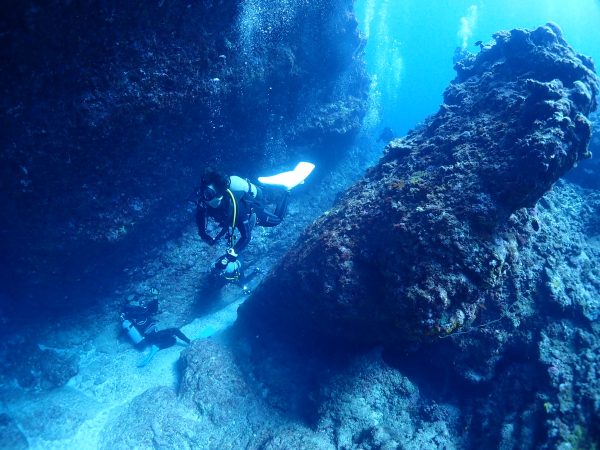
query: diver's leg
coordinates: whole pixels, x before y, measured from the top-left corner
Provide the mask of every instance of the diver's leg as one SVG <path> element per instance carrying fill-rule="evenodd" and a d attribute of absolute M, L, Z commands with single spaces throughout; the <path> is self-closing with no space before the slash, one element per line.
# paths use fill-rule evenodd
<path fill-rule="evenodd" d="M 257 211 L 258 223 L 260 226 L 267 227 L 273 227 L 281 223 L 282 219 L 274 214 L 264 210 L 260 210 L 262 211 Z"/>
<path fill-rule="evenodd" d="M 287 212 L 290 194 L 289 191 L 285 191 L 276 204 L 274 213 L 268 212 L 264 208 L 256 212 L 259 220 L 259 224 L 264 227 L 273 227 L 280 224 Z"/>
<path fill-rule="evenodd" d="M 184 342 L 188 344 L 190 344 L 191 341 L 190 340 L 180 329 L 174 328 L 172 329 L 171 329 L 174 336 L 175 336 Z"/>
<path fill-rule="evenodd" d="M 166 329 L 157 331 L 146 337 L 147 341 L 157 347 L 161 350 L 172 346 L 176 343 L 176 339 L 173 335 L 173 329 Z"/>
<path fill-rule="evenodd" d="M 290 194 L 290 190 L 286 190 L 276 205 L 275 214 L 280 220 L 284 220 L 283 219 L 287 212 Z"/>
<path fill-rule="evenodd" d="M 138 368 L 144 367 L 149 364 L 159 350 L 159 347 L 155 345 L 151 345 L 150 351 L 149 352 L 137 365 Z"/>
<path fill-rule="evenodd" d="M 167 329 L 161 330 L 154 334 L 154 343 L 160 347 L 161 349 L 169 347 L 175 344 L 177 338 L 188 344 L 190 343 L 190 339 L 178 328 L 169 328 Z"/>

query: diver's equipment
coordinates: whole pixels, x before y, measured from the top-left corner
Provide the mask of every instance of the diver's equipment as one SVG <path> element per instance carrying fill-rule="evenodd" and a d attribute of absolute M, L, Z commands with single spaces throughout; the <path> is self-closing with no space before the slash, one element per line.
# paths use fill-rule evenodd
<path fill-rule="evenodd" d="M 256 277 L 263 272 L 261 268 L 255 266 L 249 272 L 245 270 L 244 277 L 244 283 L 245 283 L 242 287 L 242 291 L 245 296 L 251 294 L 258 284 L 261 279 Z"/>
<path fill-rule="evenodd" d="M 243 192 L 253 199 L 257 198 L 258 192 L 258 188 L 252 183 L 247 179 L 234 175 L 229 177 L 230 180 L 229 189 L 233 191 Z"/>
<path fill-rule="evenodd" d="M 265 177 L 258 177 L 258 181 L 263 184 L 270 185 L 277 185 L 282 186 L 289 190 L 302 183 L 310 174 L 314 170 L 315 166 L 313 163 L 307 162 L 299 162 L 294 170 L 285 172 L 271 176 Z"/>
<path fill-rule="evenodd" d="M 229 247 L 226 252 L 226 256 L 229 261 L 234 262 L 237 260 L 238 255 L 234 249 L 234 248 Z"/>
<path fill-rule="evenodd" d="M 218 195 L 214 186 L 212 185 L 209 185 L 205 186 L 202 192 L 202 197 L 204 201 L 209 202 L 212 200 L 216 197 L 218 197 Z"/>
<path fill-rule="evenodd" d="M 222 199 L 222 195 L 219 195 L 214 185 L 211 184 L 204 187 L 201 193 L 201 198 L 203 202 L 212 208 L 217 208 L 220 204 Z"/>
<path fill-rule="evenodd" d="M 222 273 L 224 278 L 230 281 L 236 280 L 240 278 L 241 274 L 241 262 L 237 259 L 238 255 L 233 248 L 230 248 L 226 251 L 225 258 L 228 261 Z"/>
<path fill-rule="evenodd" d="M 126 304 L 120 317 L 122 321 L 122 327 L 127 333 L 134 344 L 138 344 L 143 341 L 146 335 L 156 330 L 157 324 L 155 320 L 152 320 L 152 316 L 158 313 L 158 299 L 156 298 L 149 301 L 140 300 L 138 301 L 130 301 Z"/>
<path fill-rule="evenodd" d="M 222 200 L 222 197 L 214 197 L 214 198 L 206 203 L 212 208 L 218 208 Z"/>
<path fill-rule="evenodd" d="M 240 271 L 241 267 L 241 261 L 235 261 L 233 262 L 229 262 L 226 266 L 222 273 L 223 277 L 229 281 L 237 280 L 242 276 Z"/>
<path fill-rule="evenodd" d="M 220 270 L 224 270 L 227 266 L 228 264 L 233 262 L 237 262 L 237 254 L 233 248 L 228 248 L 228 249 L 224 255 L 222 255 L 221 259 L 220 257 L 214 265 L 215 268 Z"/>
<path fill-rule="evenodd" d="M 228 244 L 231 249 L 234 246 L 235 242 L 235 228 L 237 217 L 237 202 L 233 193 L 230 189 L 227 189 L 226 193 L 227 192 L 231 198 L 233 206 L 233 216 L 230 237 L 229 235 Z"/>
<path fill-rule="evenodd" d="M 157 314 L 158 310 L 158 300 L 159 299 L 155 298 L 147 302 L 143 300 L 139 301 L 132 301 L 127 303 L 124 307 L 123 313 L 125 317 L 134 321 L 137 323 L 140 321 L 145 319 L 150 316 Z"/>
<path fill-rule="evenodd" d="M 214 270 L 221 276 L 228 281 L 233 281 L 238 280 L 241 276 L 241 269 L 242 263 L 237 259 L 238 255 L 233 248 L 229 248 L 225 254 L 216 262 L 214 266 Z"/>
<path fill-rule="evenodd" d="M 130 320 L 124 319 L 122 323 L 122 327 L 127 333 L 131 339 L 135 344 L 138 344 L 144 340 L 144 337 Z"/>

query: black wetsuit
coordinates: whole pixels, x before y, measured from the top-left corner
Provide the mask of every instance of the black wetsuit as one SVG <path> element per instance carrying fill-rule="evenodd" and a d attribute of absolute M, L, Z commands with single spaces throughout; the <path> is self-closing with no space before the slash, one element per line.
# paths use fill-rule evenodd
<path fill-rule="evenodd" d="M 144 339 L 142 342 L 145 344 L 156 345 L 160 349 L 168 348 L 176 344 L 176 337 L 177 337 L 188 344 L 190 343 L 190 339 L 185 336 L 178 328 L 170 328 L 156 331 L 152 331 L 147 334 L 144 334 Z"/>
<path fill-rule="evenodd" d="M 196 220 L 199 236 L 206 242 L 213 243 L 224 236 L 232 226 L 239 231 L 240 236 L 233 248 L 238 253 L 244 249 L 250 241 L 252 230 L 255 224 L 265 227 L 272 227 L 278 225 L 282 220 L 287 210 L 289 192 L 283 192 L 281 198 L 277 201 L 274 213 L 269 212 L 265 209 L 269 204 L 262 189 L 257 187 L 257 194 L 253 198 L 250 192 L 240 191 L 230 191 L 234 196 L 236 207 L 236 219 L 234 225 L 234 206 L 230 193 L 225 193 L 218 207 L 214 208 L 199 200 L 196 215 Z M 209 217 L 213 219 L 222 228 L 215 238 L 211 237 L 206 231 Z"/>
<path fill-rule="evenodd" d="M 167 348 L 173 346 L 176 342 L 176 337 L 189 344 L 190 342 L 189 338 L 177 328 L 169 328 L 158 331 L 157 322 L 152 316 L 158 312 L 158 300 L 153 300 L 144 306 L 134 305 L 126 305 L 121 316 L 123 320 L 129 320 L 143 338 L 137 345 L 154 345 L 161 349 Z"/>

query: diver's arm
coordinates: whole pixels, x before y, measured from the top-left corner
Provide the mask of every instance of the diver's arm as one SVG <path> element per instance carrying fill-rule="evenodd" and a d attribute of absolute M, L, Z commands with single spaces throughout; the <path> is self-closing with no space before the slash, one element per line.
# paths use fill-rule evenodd
<path fill-rule="evenodd" d="M 197 208 L 196 215 L 196 221 L 198 234 L 202 240 L 210 245 L 215 245 L 215 239 L 210 236 L 206 231 L 207 226 L 208 222 L 208 216 L 207 212 L 206 207 L 203 203 L 200 203 Z"/>

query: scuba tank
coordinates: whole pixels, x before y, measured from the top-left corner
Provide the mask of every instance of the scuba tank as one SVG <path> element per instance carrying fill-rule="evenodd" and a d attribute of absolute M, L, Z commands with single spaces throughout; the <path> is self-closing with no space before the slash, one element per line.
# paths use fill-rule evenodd
<path fill-rule="evenodd" d="M 122 327 L 127 333 L 131 340 L 136 344 L 138 344 L 143 341 L 144 338 L 139 331 L 132 322 L 126 319 L 124 319 L 122 323 Z"/>
<path fill-rule="evenodd" d="M 142 301 L 133 303 L 133 302 L 126 304 L 120 317 L 122 321 L 122 328 L 128 335 L 134 344 L 140 344 L 148 334 L 156 331 L 156 321 L 152 320 L 152 316 L 158 312 L 158 299 L 153 299 L 147 303 Z"/>

